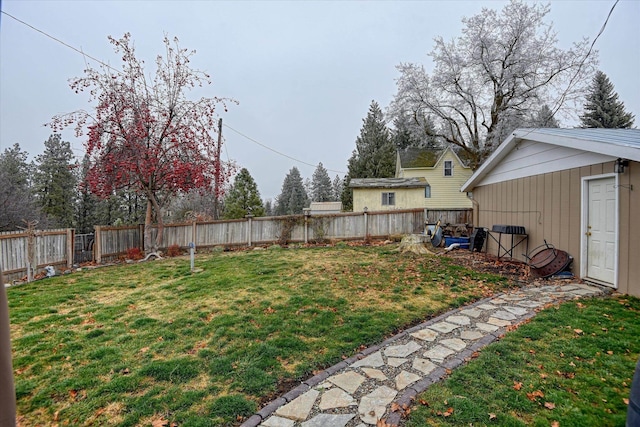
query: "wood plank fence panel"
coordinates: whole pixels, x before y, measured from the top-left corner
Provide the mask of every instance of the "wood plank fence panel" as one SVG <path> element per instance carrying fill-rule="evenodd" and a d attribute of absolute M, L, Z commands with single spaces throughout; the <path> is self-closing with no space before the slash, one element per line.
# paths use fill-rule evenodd
<path fill-rule="evenodd" d="M 41 272 L 43 268 L 50 265 L 61 268 L 69 268 L 73 262 L 73 230 L 63 229 L 53 230 L 33 230 L 33 257 L 32 264 L 36 274 Z M 27 276 L 27 266 L 29 262 L 29 235 L 27 231 L 0 232 L 0 265 L 6 280 L 10 282 Z"/>
<path fill-rule="evenodd" d="M 100 252 L 96 257 L 97 262 L 112 261 L 127 253 L 127 250 L 133 248 L 141 248 L 142 237 L 141 234 L 141 229 L 139 226 L 105 227 L 99 226 L 95 228 L 95 233 L 97 237 L 95 250 Z"/>
<path fill-rule="evenodd" d="M 185 248 L 193 241 L 198 248 L 222 246 L 262 245 L 266 244 L 281 243 L 286 239 L 286 243 L 299 243 L 308 241 L 364 239 L 369 238 L 386 238 L 393 235 L 420 233 L 424 231 L 426 217 L 443 218 L 443 222 L 455 224 L 473 223 L 472 209 L 439 210 L 426 212 L 422 209 L 372 212 L 363 213 L 359 212 L 309 216 L 299 215 L 276 217 L 266 217 L 183 224 L 170 224 L 165 226 L 161 250 L 175 244 Z M 96 260 L 104 259 L 106 254 L 111 257 L 122 255 L 131 247 L 140 247 L 144 227 L 134 227 L 96 227 L 96 233 L 100 232 L 101 239 L 96 239 L 96 247 L 103 252 L 101 257 L 96 253 Z M 154 226 L 152 233 L 154 239 L 158 230 Z"/>
<path fill-rule="evenodd" d="M 440 218 L 441 224 L 455 224 L 459 225 L 466 224 L 473 224 L 473 209 L 453 209 L 449 210 L 443 209 L 427 209 L 427 217 L 426 219 L 429 224 L 435 224 Z"/>

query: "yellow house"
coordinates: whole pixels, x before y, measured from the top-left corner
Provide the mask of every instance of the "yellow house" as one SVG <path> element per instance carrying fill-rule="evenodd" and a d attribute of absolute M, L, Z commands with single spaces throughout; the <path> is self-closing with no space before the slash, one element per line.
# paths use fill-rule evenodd
<path fill-rule="evenodd" d="M 451 148 L 439 149 L 409 149 L 397 151 L 396 171 L 395 178 L 368 178 L 352 179 L 349 185 L 353 190 L 353 212 L 363 211 L 365 207 L 370 211 L 379 210 L 406 209 L 417 208 L 440 209 L 465 209 L 472 208 L 472 203 L 465 193 L 460 192 L 462 185 L 472 176 L 473 172 L 459 157 Z"/>

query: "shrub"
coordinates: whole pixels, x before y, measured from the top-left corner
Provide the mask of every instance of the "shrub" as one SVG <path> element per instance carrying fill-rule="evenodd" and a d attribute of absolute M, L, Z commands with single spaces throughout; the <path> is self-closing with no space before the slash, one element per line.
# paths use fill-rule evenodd
<path fill-rule="evenodd" d="M 142 252 L 140 248 L 136 247 L 132 248 L 127 249 L 127 258 L 133 260 L 139 260 L 143 258 L 144 258 L 144 254 Z"/>
<path fill-rule="evenodd" d="M 181 255 L 182 252 L 180 246 L 176 244 L 172 244 L 174 245 L 169 246 L 167 250 L 167 254 L 165 254 L 169 257 L 175 257 Z"/>

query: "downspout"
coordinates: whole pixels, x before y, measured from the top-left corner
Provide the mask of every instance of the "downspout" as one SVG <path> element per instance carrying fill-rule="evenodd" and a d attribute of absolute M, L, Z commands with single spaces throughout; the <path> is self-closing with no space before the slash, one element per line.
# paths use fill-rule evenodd
<path fill-rule="evenodd" d="M 474 199 L 472 193 L 470 197 L 469 192 L 467 192 L 467 197 L 471 200 L 473 207 L 473 219 L 474 227 L 479 227 L 479 211 L 480 213 L 479 207 L 479 203 Z"/>

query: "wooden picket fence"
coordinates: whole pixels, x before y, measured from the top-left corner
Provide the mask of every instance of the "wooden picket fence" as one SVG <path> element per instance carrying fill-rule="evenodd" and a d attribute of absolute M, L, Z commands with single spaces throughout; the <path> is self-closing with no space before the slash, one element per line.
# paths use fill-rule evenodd
<path fill-rule="evenodd" d="M 348 240 L 384 239 L 392 236 L 425 232 L 425 223 L 434 223 L 438 218 L 444 223 L 459 224 L 472 223 L 472 209 L 440 210 L 410 209 L 402 210 L 314 215 L 309 214 L 288 216 L 248 218 L 234 220 L 172 224 L 165 225 L 161 249 L 175 245 L 187 249 L 192 242 L 198 248 L 250 246 Z M 74 263 L 74 251 L 75 229 L 57 229 L 53 230 L 29 230 L 0 233 L 0 262 L 6 281 L 20 280 L 28 275 L 30 268 L 32 277 L 42 272 L 45 267 L 50 265 L 59 270 L 71 268 Z M 109 262 L 126 256 L 129 249 L 136 248 L 144 249 L 144 237 L 145 225 L 132 226 L 96 226 L 93 244 L 93 260 L 98 263 Z M 151 230 L 153 240 L 157 235 L 157 227 L 153 226 Z"/>
<path fill-rule="evenodd" d="M 59 269 L 72 268 L 74 253 L 74 239 L 75 229 L 57 229 L 53 230 L 28 230 L 13 232 L 0 232 L 0 262 L 6 283 L 29 276 L 29 270 L 31 270 L 31 275 L 35 276 L 43 271 L 44 267 L 49 266 Z"/>
<path fill-rule="evenodd" d="M 345 213 L 321 215 L 299 215 L 272 217 L 248 217 L 243 219 L 219 221 L 170 224 L 165 225 L 160 248 L 165 249 L 173 245 L 177 245 L 182 248 L 188 248 L 190 243 L 194 243 L 197 248 L 248 246 L 347 240 L 384 239 L 391 236 L 424 232 L 426 219 L 433 214 L 423 209 L 409 209 L 389 211 Z M 99 263 L 110 261 L 126 255 L 128 249 L 136 247 L 144 251 L 144 226 L 117 227 L 95 226 L 95 242 L 94 251 L 95 261 Z M 462 213 L 458 210 L 448 218 L 463 222 L 471 221 L 472 209 L 467 209 Z M 153 226 L 151 231 L 154 239 L 157 235 L 157 227 Z M 437 211 L 435 215 L 442 217 L 446 211 Z"/>

